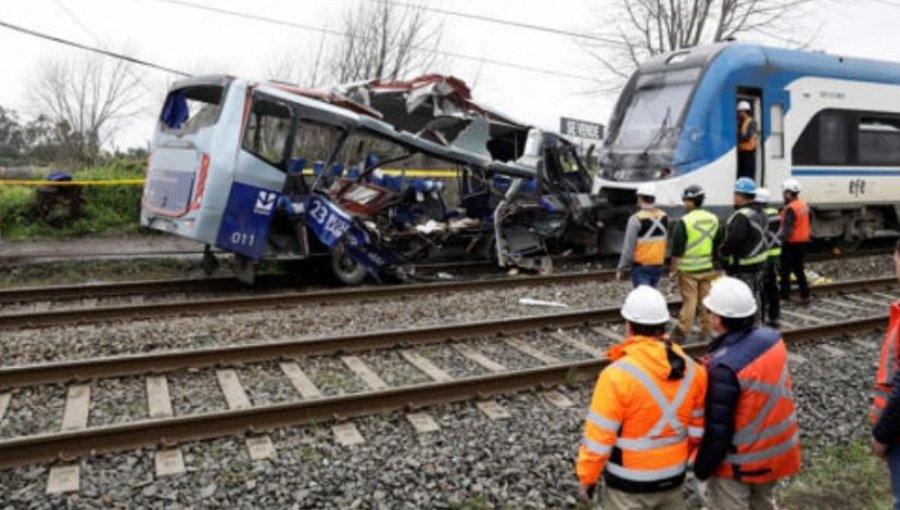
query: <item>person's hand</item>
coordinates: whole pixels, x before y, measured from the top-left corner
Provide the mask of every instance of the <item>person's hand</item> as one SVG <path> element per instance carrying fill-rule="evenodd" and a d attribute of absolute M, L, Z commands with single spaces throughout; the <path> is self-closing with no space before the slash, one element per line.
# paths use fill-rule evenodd
<path fill-rule="evenodd" d="M 593 499 L 596 489 L 596 484 L 586 485 L 580 483 L 578 494 L 580 500 L 587 502 L 591 501 Z"/>
<path fill-rule="evenodd" d="M 871 437 L 871 448 L 873 453 L 878 457 L 883 459 L 887 459 L 889 451 L 889 446 L 878 441 L 875 437 Z"/>
<path fill-rule="evenodd" d="M 616 273 L 615 277 L 616 281 L 622 281 L 624 277 L 624 271 L 620 270 L 617 270 Z"/>

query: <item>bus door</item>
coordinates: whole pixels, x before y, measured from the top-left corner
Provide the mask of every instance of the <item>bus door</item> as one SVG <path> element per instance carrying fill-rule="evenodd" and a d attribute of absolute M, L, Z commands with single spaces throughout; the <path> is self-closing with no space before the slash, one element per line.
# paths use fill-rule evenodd
<path fill-rule="evenodd" d="M 749 177 L 759 184 L 765 181 L 765 164 L 763 136 L 764 117 L 762 111 L 762 93 L 761 89 L 738 87 L 734 108 L 735 112 L 735 137 L 737 149 L 736 178 L 743 177 Z M 741 117 L 737 111 L 738 107 L 744 101 L 750 104 L 751 110 L 750 114 L 757 128 L 757 141 L 755 149 L 751 154 L 747 151 L 741 151 L 741 132 L 742 124 Z"/>

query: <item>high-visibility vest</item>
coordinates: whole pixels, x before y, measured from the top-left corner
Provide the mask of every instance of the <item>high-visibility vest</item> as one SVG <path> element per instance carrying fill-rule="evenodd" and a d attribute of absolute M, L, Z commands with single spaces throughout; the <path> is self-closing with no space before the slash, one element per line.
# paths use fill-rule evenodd
<path fill-rule="evenodd" d="M 804 243 L 810 241 L 810 214 L 808 206 L 805 202 L 797 198 L 789 203 L 781 212 L 781 216 L 782 224 L 784 224 L 785 214 L 788 209 L 793 210 L 795 218 L 792 232 L 790 238 L 786 240 L 789 243 Z"/>
<path fill-rule="evenodd" d="M 747 483 L 765 483 L 788 477 L 798 472 L 801 466 L 801 456 L 798 427 L 787 360 L 787 350 L 779 332 L 768 328 L 755 328 L 748 333 L 738 332 L 731 335 L 747 335 L 730 342 L 728 336 L 709 356 L 708 371 L 718 366 L 726 366 L 736 374 L 741 388 L 735 412 L 735 431 L 730 449 L 724 460 L 714 470 L 714 476 L 733 479 Z"/>
<path fill-rule="evenodd" d="M 768 224 L 766 232 L 766 238 L 768 250 L 768 256 L 770 259 L 780 257 L 782 244 L 780 236 L 781 222 L 781 217 L 779 211 L 773 207 L 769 207 L 764 209 Z"/>
<path fill-rule="evenodd" d="M 717 216 L 705 210 L 697 208 L 686 214 L 682 219 L 686 234 L 686 241 L 684 253 L 678 260 L 678 270 L 690 273 L 712 270 L 713 266 L 713 250 L 714 239 L 719 227 L 719 221 Z"/>
<path fill-rule="evenodd" d="M 740 138 L 738 146 L 740 151 L 755 151 L 757 147 L 758 143 L 757 135 L 752 136 L 749 140 L 744 140 L 744 137 L 750 125 L 753 121 L 753 117 L 747 117 L 742 121 L 740 129 Z"/>
<path fill-rule="evenodd" d="M 704 409 L 707 378 L 705 369 L 686 355 L 677 344 L 668 344 L 661 339 L 637 336 L 614 347 L 606 354 L 613 363 L 599 375 L 587 417 L 576 469 L 581 483 L 588 485 L 596 483 L 602 473 L 608 486 L 630 492 L 654 492 L 679 486 L 684 480 L 689 456 L 699 445 L 703 435 Z M 683 378 L 669 380 L 671 366 L 668 350 L 684 361 Z"/>
<path fill-rule="evenodd" d="M 660 265 L 664 264 L 668 233 L 668 219 L 665 213 L 658 209 L 647 210 L 643 209 L 634 214 L 640 222 L 640 228 L 634 251 L 633 263 L 641 265 Z"/>
<path fill-rule="evenodd" d="M 765 262 L 768 256 L 768 248 L 766 240 L 766 220 L 756 211 L 749 207 L 743 207 L 733 213 L 726 222 L 729 227 L 734 219 L 739 215 L 745 216 L 750 224 L 751 246 L 754 246 L 749 253 L 743 254 L 739 257 L 737 262 L 739 266 L 748 266 L 758 264 Z"/>
<path fill-rule="evenodd" d="M 892 383 L 900 362 L 900 301 L 892 303 L 888 329 L 882 347 L 874 388 L 874 395 L 871 415 L 872 423 L 876 423 L 888 401 L 892 391 Z"/>

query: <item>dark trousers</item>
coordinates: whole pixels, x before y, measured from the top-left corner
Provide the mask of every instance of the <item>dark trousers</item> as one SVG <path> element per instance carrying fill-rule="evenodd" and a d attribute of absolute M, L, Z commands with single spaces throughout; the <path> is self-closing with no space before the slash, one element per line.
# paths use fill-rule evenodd
<path fill-rule="evenodd" d="M 806 299 L 810 297 L 810 292 L 806 277 L 804 264 L 807 247 L 807 243 L 785 243 L 782 247 L 782 253 L 780 262 L 781 296 L 785 300 L 789 299 L 791 286 L 790 279 L 791 273 L 795 276 L 800 290 L 801 298 Z"/>
<path fill-rule="evenodd" d="M 648 285 L 656 289 L 662 274 L 662 266 L 645 266 L 635 265 L 631 270 L 631 275 L 634 289 L 641 285 Z"/>
<path fill-rule="evenodd" d="M 742 151 L 738 150 L 738 178 L 743 177 L 747 177 L 756 180 L 756 155 L 755 151 Z"/>
<path fill-rule="evenodd" d="M 776 275 L 779 269 L 779 258 L 769 258 L 765 266 L 763 277 L 762 306 L 763 319 L 769 322 L 776 322 L 780 320 L 780 309 L 779 288 L 778 290 Z"/>
<path fill-rule="evenodd" d="M 742 281 L 749 287 L 755 299 L 757 306 L 757 313 L 761 316 L 763 315 L 762 310 L 763 272 L 764 272 L 762 264 L 751 268 L 745 267 L 726 271 L 727 275 Z"/>

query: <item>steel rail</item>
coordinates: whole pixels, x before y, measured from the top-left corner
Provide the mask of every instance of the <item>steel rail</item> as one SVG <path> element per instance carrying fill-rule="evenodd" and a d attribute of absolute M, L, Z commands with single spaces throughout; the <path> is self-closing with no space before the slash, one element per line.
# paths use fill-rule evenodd
<path fill-rule="evenodd" d="M 383 299 L 446 292 L 453 292 L 560 284 L 571 284 L 592 281 L 606 281 L 614 278 L 616 271 L 600 270 L 588 272 L 573 272 L 511 278 L 492 278 L 475 280 L 414 284 L 344 288 L 336 290 L 284 293 L 147 304 L 97 307 L 0 314 L 0 329 L 23 328 L 37 328 L 127 319 L 131 320 L 260 309 L 283 308 L 307 304 L 330 304 L 342 302 Z"/>
<path fill-rule="evenodd" d="M 570 327 L 593 323 L 619 320 L 620 307 L 607 307 L 554 314 L 445 325 L 432 327 L 329 336 L 173 351 L 167 351 L 36 364 L 0 367 L 0 390 L 33 385 L 82 381 L 147 373 L 160 373 L 177 370 L 297 358 L 307 356 L 359 352 L 393 348 L 400 346 L 418 346 L 445 342 L 449 340 L 527 332 L 550 328 Z M 897 281 L 893 278 L 855 280 L 812 287 L 816 294 L 867 291 L 891 286 Z M 672 301 L 669 306 L 673 311 L 682 305 L 679 301 Z"/>
<path fill-rule="evenodd" d="M 556 364 L 544 367 L 463 378 L 447 382 L 438 382 L 403 386 L 384 390 L 241 409 L 170 418 L 145 420 L 124 424 L 90 428 L 77 431 L 43 434 L 0 441 L 0 469 L 55 460 L 70 461 L 74 458 L 151 446 L 171 446 L 190 441 L 258 433 L 277 428 L 350 418 L 406 409 L 417 409 L 443 403 L 450 403 L 499 395 L 505 395 L 579 381 L 590 380 L 609 364 L 608 359 L 595 359 Z M 885 325 L 887 315 L 844 322 L 839 325 L 817 325 L 783 332 L 786 341 L 808 340 L 846 332 L 851 327 L 855 333 Z M 690 355 L 699 356 L 707 350 L 708 344 L 692 344 L 685 348 Z"/>

